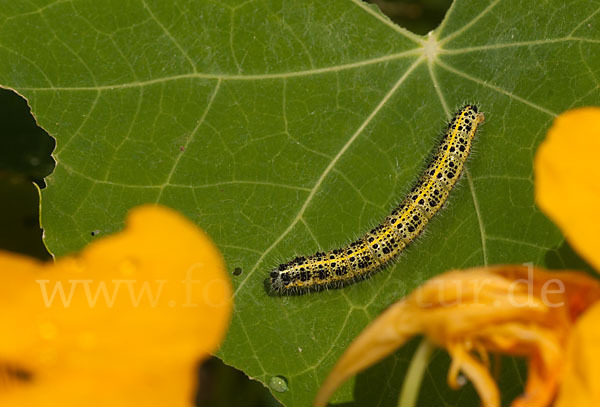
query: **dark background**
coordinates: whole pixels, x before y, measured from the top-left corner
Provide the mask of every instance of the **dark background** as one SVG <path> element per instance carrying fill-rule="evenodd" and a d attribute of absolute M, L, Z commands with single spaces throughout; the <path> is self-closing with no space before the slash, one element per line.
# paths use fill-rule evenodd
<path fill-rule="evenodd" d="M 43 260 L 52 259 L 43 243 L 39 220 L 39 201 L 38 188 L 45 188 L 44 178 L 52 173 L 55 164 L 51 154 L 55 146 L 55 140 L 37 126 L 26 101 L 14 92 L 0 88 L 0 249 L 25 254 Z M 240 371 L 225 365 L 218 358 L 212 358 L 200 365 L 198 373 L 200 390 L 195 403 L 200 407 L 241 406 L 280 406 L 263 385 L 250 379 Z M 425 34 L 438 26 L 452 0 L 427 0 L 415 1 L 371 0 L 396 23 L 418 34 Z"/>

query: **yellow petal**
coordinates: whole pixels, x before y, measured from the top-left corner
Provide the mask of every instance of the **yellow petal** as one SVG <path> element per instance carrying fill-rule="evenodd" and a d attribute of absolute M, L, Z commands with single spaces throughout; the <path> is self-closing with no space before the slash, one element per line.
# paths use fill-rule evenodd
<path fill-rule="evenodd" d="M 600 303 L 588 310 L 577 323 L 569 343 L 567 363 L 564 376 L 556 403 L 556 407 L 587 406 L 600 406 Z"/>
<path fill-rule="evenodd" d="M 192 406 L 195 378 L 194 372 L 198 361 L 214 351 L 224 336 L 231 312 L 231 290 L 221 255 L 209 238 L 193 224 L 171 209 L 155 206 L 144 206 L 131 211 L 124 231 L 91 244 L 78 255 L 46 264 L 8 253 L 0 253 L 0 374 L 4 373 L 5 381 L 0 380 L 0 405 L 89 406 L 165 406 Z"/>
<path fill-rule="evenodd" d="M 557 224 L 573 248 L 597 270 L 600 271 L 600 198 L 600 167 L 598 159 L 600 148 L 600 107 L 586 107 L 565 112 L 556 119 L 545 140 L 540 146 L 535 157 L 535 192 L 536 202 L 543 212 Z"/>

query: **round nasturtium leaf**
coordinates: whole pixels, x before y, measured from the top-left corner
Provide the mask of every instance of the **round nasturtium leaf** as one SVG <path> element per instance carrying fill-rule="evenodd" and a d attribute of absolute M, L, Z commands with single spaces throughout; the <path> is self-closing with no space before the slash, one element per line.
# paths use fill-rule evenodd
<path fill-rule="evenodd" d="M 5 2 L 0 9 L 0 85 L 16 90 L 27 99 L 38 122 L 56 141 L 56 168 L 42 194 L 42 222 L 48 247 L 56 255 L 73 252 L 98 236 L 121 229 L 128 208 L 153 201 L 178 209 L 208 232 L 223 252 L 234 282 L 235 308 L 232 324 L 218 356 L 267 386 L 274 375 L 285 379 L 287 390 L 273 394 L 287 406 L 309 406 L 322 380 L 354 336 L 387 306 L 427 279 L 449 269 L 498 263 L 530 263 L 561 269 L 574 258 L 559 231 L 534 205 L 532 163 L 536 148 L 557 114 L 572 107 L 595 104 L 600 100 L 600 15 L 594 2 L 455 1 L 441 25 L 428 36 L 417 36 L 389 21 L 376 7 L 357 0 L 241 1 L 78 0 L 72 1 L 33 0 L 28 2 Z M 271 268 L 294 257 L 340 246 L 375 226 L 412 186 L 435 145 L 449 117 L 466 102 L 478 104 L 485 115 L 466 172 L 447 205 L 395 265 L 365 281 L 346 288 L 292 297 L 269 296 L 264 283 Z M 340 388 L 333 401 L 394 406 L 413 347 L 409 347 Z M 446 384 L 447 357 L 437 352 L 422 388 L 420 404 L 479 405 L 470 385 L 453 392 Z M 508 361 L 499 380 L 507 400 L 522 391 L 522 370 Z"/>

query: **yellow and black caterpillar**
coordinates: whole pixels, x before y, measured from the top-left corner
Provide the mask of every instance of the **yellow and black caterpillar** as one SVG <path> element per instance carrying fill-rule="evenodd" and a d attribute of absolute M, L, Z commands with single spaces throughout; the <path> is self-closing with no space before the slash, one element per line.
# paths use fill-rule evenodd
<path fill-rule="evenodd" d="M 478 126 L 485 118 L 475 105 L 466 105 L 457 112 L 449 124 L 440 144 L 425 171 L 405 199 L 387 216 L 383 222 L 359 239 L 341 248 L 325 252 L 319 252 L 307 257 L 298 257 L 287 263 L 280 265 L 269 274 L 272 289 L 281 294 L 301 292 L 326 286 L 341 286 L 366 277 L 392 262 L 402 250 L 420 235 L 429 221 L 445 203 L 451 190 L 459 178 L 471 150 L 472 141 Z"/>

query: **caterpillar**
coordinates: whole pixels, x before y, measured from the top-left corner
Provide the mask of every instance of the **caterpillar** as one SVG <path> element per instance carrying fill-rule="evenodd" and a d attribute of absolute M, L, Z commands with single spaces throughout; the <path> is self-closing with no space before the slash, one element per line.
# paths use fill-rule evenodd
<path fill-rule="evenodd" d="M 458 111 L 448 125 L 440 143 L 425 170 L 408 195 L 380 224 L 360 238 L 341 248 L 315 254 L 307 257 L 298 257 L 287 263 L 281 264 L 270 273 L 270 286 L 278 294 L 301 293 L 321 288 L 342 286 L 367 277 L 378 271 L 394 261 L 403 249 L 418 237 L 432 218 L 443 206 L 460 175 L 471 150 L 472 141 L 478 125 L 484 121 L 484 116 L 475 105 L 466 105 Z"/>

